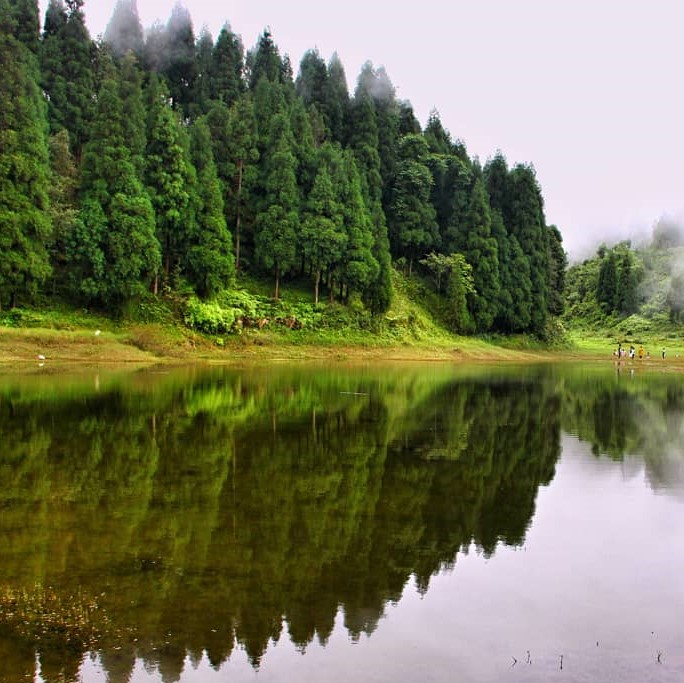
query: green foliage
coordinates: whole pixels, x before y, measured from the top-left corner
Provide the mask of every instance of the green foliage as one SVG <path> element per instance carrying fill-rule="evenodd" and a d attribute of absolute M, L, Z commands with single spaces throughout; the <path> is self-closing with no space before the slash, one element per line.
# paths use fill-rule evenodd
<path fill-rule="evenodd" d="M 235 310 L 230 308 L 225 308 L 215 301 L 209 302 L 203 302 L 193 296 L 187 301 L 183 318 L 186 326 L 190 328 L 209 335 L 227 333 L 232 331 L 236 319 Z"/>
<path fill-rule="evenodd" d="M 33 297 L 51 272 L 47 247 L 51 239 L 52 223 L 49 211 L 49 179 L 50 175 L 44 102 L 36 81 L 37 76 L 35 58 L 28 48 L 14 38 L 8 19 L 9 11 L 5 4 L 3 17 L 0 21 L 0 103 L 0 307 L 17 304 L 19 297 Z"/>

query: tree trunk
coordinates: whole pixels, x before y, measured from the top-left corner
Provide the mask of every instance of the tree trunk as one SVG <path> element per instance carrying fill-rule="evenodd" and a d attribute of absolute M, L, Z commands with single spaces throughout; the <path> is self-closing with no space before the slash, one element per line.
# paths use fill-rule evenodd
<path fill-rule="evenodd" d="M 276 267 L 275 272 L 275 289 L 274 298 L 277 302 L 279 299 L 279 276 L 280 274 L 279 267 Z"/>
<path fill-rule="evenodd" d="M 319 303 L 319 285 L 321 277 L 321 272 L 319 268 L 315 274 L 314 297 L 314 303 L 317 304 Z"/>

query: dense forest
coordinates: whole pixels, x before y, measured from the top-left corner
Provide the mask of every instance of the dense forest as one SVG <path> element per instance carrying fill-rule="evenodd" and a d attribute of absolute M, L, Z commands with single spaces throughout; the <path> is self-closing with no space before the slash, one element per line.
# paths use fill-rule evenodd
<path fill-rule="evenodd" d="M 335 53 L 326 62 L 315 48 L 304 53 L 296 73 L 267 28 L 248 51 L 227 22 L 215 40 L 205 29 L 196 36 L 189 11 L 177 4 L 167 23 L 143 31 L 134 0 L 119 0 L 102 39 L 93 40 L 85 24 L 84 0 L 50 0 L 42 23 L 37 0 L 0 0 L 0 307 L 5 309 L 40 301 L 60 301 L 117 315 L 171 295 L 192 308 L 195 322 L 205 314 L 241 306 L 229 297 L 246 277 L 270 282 L 273 301 L 290 282 L 308 282 L 313 306 L 349 303 L 374 315 L 386 312 L 392 299 L 392 268 L 430 280 L 447 313 L 447 324 L 457 332 L 543 333 L 549 319 L 562 313 L 566 258 L 559 229 L 546 223 L 542 193 L 532 165 L 509 165 L 501 152 L 482 165 L 443 126 L 435 110 L 422 129 L 409 102 L 400 100 L 385 69 L 366 62 L 350 94 L 344 67 Z"/>
<path fill-rule="evenodd" d="M 623 336 L 638 336 L 667 331 L 681 337 L 681 325 L 684 320 L 684 232 L 679 224 L 671 219 L 661 218 L 654 226 L 649 240 L 636 243 L 626 240 L 611 245 L 601 244 L 594 256 L 572 265 L 566 274 L 565 319 L 575 325 L 617 330 Z"/>

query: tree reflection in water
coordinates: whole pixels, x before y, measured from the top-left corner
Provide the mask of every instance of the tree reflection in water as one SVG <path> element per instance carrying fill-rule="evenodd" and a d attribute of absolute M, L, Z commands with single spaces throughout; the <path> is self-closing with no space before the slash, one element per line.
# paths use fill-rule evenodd
<path fill-rule="evenodd" d="M 96 650 L 111 682 L 128 680 L 138 658 L 169 681 L 178 680 L 187 656 L 199 662 L 205 654 L 216 669 L 240 646 L 254 666 L 283 632 L 302 650 L 315 639 L 326 644 L 340 610 L 351 639 L 374 632 L 388 602 L 398 601 L 412 575 L 420 591 L 428 591 L 431 575 L 451 566 L 474 544 L 489 557 L 500 543 L 521 546 L 533 515 L 538 487 L 551 482 L 559 456 L 561 424 L 615 458 L 632 446 L 644 449 L 637 416 L 682 416 L 682 393 L 654 384 L 641 391 L 551 368 L 460 374 L 451 368 L 390 367 L 376 369 L 188 370 L 167 375 L 141 373 L 82 386 L 76 381 L 40 382 L 9 380 L 0 388 L 0 511 L 2 603 L 0 607 L 0 681 L 16 681 L 33 675 L 37 650 L 44 681 L 75 681 L 85 652 Z"/>

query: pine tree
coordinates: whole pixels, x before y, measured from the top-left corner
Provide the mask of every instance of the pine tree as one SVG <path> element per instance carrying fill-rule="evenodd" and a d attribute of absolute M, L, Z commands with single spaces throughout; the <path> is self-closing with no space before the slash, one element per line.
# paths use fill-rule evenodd
<path fill-rule="evenodd" d="M 137 11 L 137 0 L 117 0 L 112 16 L 104 32 L 103 41 L 108 46 L 110 53 L 116 58 L 122 58 L 129 52 L 133 53 L 138 59 L 142 59 L 144 48 L 144 38 L 142 25 Z"/>
<path fill-rule="evenodd" d="M 611 314 L 616 308 L 618 300 L 618 280 L 616 258 L 614 251 L 610 250 L 602 260 L 599 272 L 597 287 L 597 301 L 601 308 L 605 314 Z"/>
<path fill-rule="evenodd" d="M 549 262 L 548 241 L 541 192 L 532 167 L 518 164 L 510 173 L 511 193 L 509 201 L 510 207 L 510 224 L 504 218 L 508 231 L 516 237 L 529 263 L 530 279 L 532 287 L 531 294 L 531 312 L 530 331 L 539 334 L 543 330 L 548 314 L 548 288 Z"/>
<path fill-rule="evenodd" d="M 214 158 L 216 162 L 218 176 L 222 184 L 226 219 L 227 224 L 234 234 L 235 269 L 238 273 L 241 268 L 245 235 L 247 231 L 249 247 L 253 242 L 252 230 L 255 212 L 252 200 L 252 192 L 258 176 L 257 162 L 258 158 L 256 122 L 253 102 L 250 94 L 246 93 L 239 97 L 229 110 L 223 103 L 214 103 L 207 117 L 207 121 L 210 128 Z"/>
<path fill-rule="evenodd" d="M 205 119 L 200 119 L 192 126 L 192 162 L 197 174 L 197 203 L 195 231 L 189 238 L 188 270 L 192 281 L 198 294 L 203 297 L 209 297 L 226 289 L 233 277 L 235 270 L 231 235 L 226 226 L 222 193 L 211 149 L 210 131 Z"/>
<path fill-rule="evenodd" d="M 60 0 L 50 0 L 46 14 L 46 18 L 40 52 L 40 62 L 43 88 L 48 97 L 48 116 L 51 132 L 57 132 L 64 127 L 69 131 L 72 148 L 78 160 L 84 144 L 89 138 L 89 130 L 93 114 L 94 75 L 92 66 L 95 48 L 87 29 L 82 8 L 84 0 L 67 0 L 65 7 Z"/>
<path fill-rule="evenodd" d="M 233 33 L 226 23 L 220 32 L 213 50 L 211 64 L 209 72 L 210 86 L 209 91 L 211 99 L 230 105 L 237 99 L 244 90 L 243 76 L 244 66 L 244 49 L 240 37 Z"/>
<path fill-rule="evenodd" d="M 345 71 L 341 61 L 335 52 L 328 62 L 328 76 L 324 89 L 322 113 L 332 141 L 342 144 L 344 140 L 345 125 L 348 115 L 350 102 Z"/>
<path fill-rule="evenodd" d="M 632 255 L 630 250 L 627 248 L 621 256 L 618 270 L 617 287 L 615 302 L 615 307 L 617 311 L 623 315 L 629 315 L 637 311 L 637 289 L 638 281 L 633 266 Z"/>
<path fill-rule="evenodd" d="M 289 271 L 297 262 L 296 241 L 296 233 L 299 221 L 299 194 L 296 182 L 296 160 L 292 150 L 292 138 L 287 117 L 281 113 L 273 124 L 271 152 L 265 160 L 265 196 L 262 209 L 257 217 L 255 241 L 255 256 L 262 266 L 272 271 L 274 278 L 274 298 L 278 301 L 281 276 Z"/>
<path fill-rule="evenodd" d="M 249 79 L 248 81 L 250 90 L 254 90 L 261 79 L 263 78 L 272 83 L 283 83 L 283 62 L 280 56 L 279 50 L 273 41 L 270 30 L 266 29 L 261 35 L 255 49 L 248 54 Z"/>
<path fill-rule="evenodd" d="M 161 71 L 165 75 L 174 108 L 180 112 L 186 118 L 191 116 L 194 92 L 197 76 L 197 68 L 195 46 L 195 36 L 192 20 L 188 10 L 180 4 L 175 4 L 164 33 L 164 57 Z"/>
<path fill-rule="evenodd" d="M 562 244 L 562 235 L 555 225 L 548 226 L 549 256 L 549 311 L 552 315 L 561 316 L 564 310 L 565 276 L 567 268 L 567 257 Z"/>
<path fill-rule="evenodd" d="M 428 151 L 427 144 L 422 136 L 412 134 L 404 137 L 400 144 L 399 159 L 394 180 L 388 213 L 388 219 L 393 252 L 396 257 L 406 257 L 409 263 L 409 273 L 415 260 L 423 257 L 438 241 L 438 236 L 435 210 L 430 201 L 432 177 L 427 165 Z"/>
<path fill-rule="evenodd" d="M 344 223 L 347 234 L 347 245 L 343 260 L 341 277 L 348 290 L 361 293 L 364 298 L 373 297 L 373 287 L 380 274 L 380 265 L 373 253 L 374 241 L 372 219 L 363 197 L 362 184 L 355 157 L 350 150 L 344 152 L 340 179 L 336 181 L 339 189 L 339 198 L 344 214 Z"/>
<path fill-rule="evenodd" d="M 500 284 L 499 273 L 498 247 L 496 238 L 492 236 L 489 202 L 482 178 L 477 178 L 473 187 L 467 218 L 467 231 L 464 236 L 461 252 L 473 269 L 474 290 L 469 298 L 469 305 L 475 325 L 479 331 L 487 331 L 491 328 L 497 313 Z"/>
<path fill-rule="evenodd" d="M 39 48 L 40 28 L 40 22 L 39 9 L 37 0 L 10 0 L 9 5 L 9 10 L 14 26 L 14 35 L 18 41 L 24 45 L 34 56 L 38 55 Z"/>
<path fill-rule="evenodd" d="M 326 161 L 326 156 L 340 156 L 335 149 L 322 150 L 318 171 L 303 211 L 300 239 L 304 256 L 311 269 L 314 281 L 314 301 L 318 304 L 321 275 L 324 270 L 331 271 L 341 263 L 348 239 L 344 224 L 344 212 L 334 187 L 331 172 Z M 331 161 L 339 163 L 339 159 L 335 158 Z"/>
<path fill-rule="evenodd" d="M 196 68 L 195 81 L 193 87 L 193 91 L 188 109 L 193 119 L 204 115 L 208 112 L 212 97 L 211 88 L 212 90 L 211 74 L 214 46 L 213 39 L 209 31 L 205 27 L 200 33 L 196 43 L 195 54 L 195 62 Z"/>
<path fill-rule="evenodd" d="M 43 100 L 37 84 L 37 68 L 33 52 L 14 37 L 17 27 L 7 0 L 0 0 L 0 85 L 0 306 L 15 306 L 20 297 L 33 296 L 50 273 L 49 257 L 46 247 L 51 237 L 52 227 L 48 210 L 49 169 L 46 115 Z"/>
<path fill-rule="evenodd" d="M 50 244 L 51 262 L 53 269 L 52 288 L 54 292 L 63 290 L 68 280 L 68 261 L 67 246 L 71 240 L 76 226 L 78 215 L 77 191 L 78 187 L 78 172 L 69 148 L 68 132 L 63 130 L 49 138 L 49 145 L 51 168 L 51 173 L 49 195 L 50 200 L 49 209 L 54 230 L 53 237 Z"/>
<path fill-rule="evenodd" d="M 130 51 L 122 57 L 120 68 L 120 97 L 122 104 L 122 121 L 124 142 L 129 149 L 131 160 L 141 181 L 144 179 L 146 141 L 146 113 L 142 89 L 143 75 L 138 66 L 137 58 Z"/>
<path fill-rule="evenodd" d="M 148 110 L 146 168 L 145 172 L 146 184 L 155 212 L 157 235 L 162 251 L 164 282 L 169 285 L 172 270 L 180 267 L 189 234 L 194 230 L 191 199 L 188 183 L 190 171 L 179 120 L 169 105 L 164 85 L 152 83 L 150 90 L 152 99 Z"/>
<path fill-rule="evenodd" d="M 69 247 L 69 256 L 74 277 L 73 286 L 88 301 L 116 310 L 125 305 L 130 299 L 144 295 L 160 268 L 160 249 L 155 234 L 154 212 L 150 201 L 138 177 L 123 138 L 122 109 L 118 84 L 111 79 L 104 82 L 98 96 L 98 107 L 90 141 L 86 147 L 83 160 L 81 217 L 75 228 Z"/>
<path fill-rule="evenodd" d="M 364 296 L 364 301 L 374 313 L 382 313 L 390 307 L 392 296 L 391 267 L 390 247 L 385 214 L 382 205 L 382 180 L 380 172 L 381 164 L 378 151 L 378 134 L 373 99 L 363 91 L 351 104 L 349 120 L 349 136 L 350 144 L 358 163 L 364 202 L 371 216 L 373 235 L 373 255 L 380 267 L 376 281 L 368 287 Z"/>

